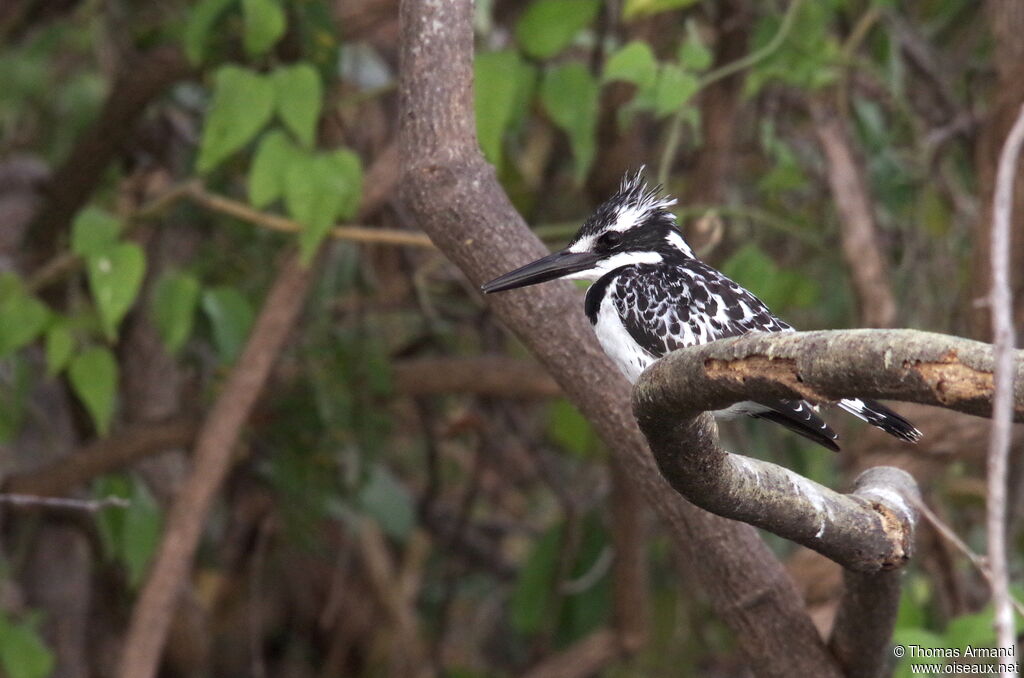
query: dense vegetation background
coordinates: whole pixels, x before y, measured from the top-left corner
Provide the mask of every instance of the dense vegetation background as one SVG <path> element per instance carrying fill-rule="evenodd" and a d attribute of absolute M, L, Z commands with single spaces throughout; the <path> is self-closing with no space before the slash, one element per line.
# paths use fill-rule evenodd
<path fill-rule="evenodd" d="M 168 637 L 162 676 L 460 676 L 608 676 L 747 675 L 730 638 L 641 498 L 622 488 L 597 437 L 547 376 L 493 319 L 481 297 L 429 243 L 397 198 L 397 2 L 390 0 L 168 0 L 158 3 L 8 0 L 0 9 L 0 469 L 5 491 L 0 520 L 0 669 L 11 678 L 111 675 L 174 498 L 192 472 L 192 450 L 225 448 L 222 467 L 199 467 L 202 538 Z M 800 328 L 906 326 L 987 339 L 987 232 L 997 153 L 1024 95 L 1024 7 L 1016 0 L 762 0 L 478 0 L 475 108 L 480 145 L 521 213 L 552 246 L 565 241 L 626 170 L 642 165 L 676 197 L 681 226 L 697 250 Z M 725 429 L 728 443 L 838 488 L 870 464 L 896 464 L 915 474 L 934 513 L 975 551 L 983 552 L 985 420 L 902 405 L 927 438 L 912 448 L 841 416 L 833 418 L 846 444 L 839 457 L 757 422 Z M 895 641 L 941 648 L 993 642 L 984 573 L 933 521 L 923 526 L 906 584 Z M 837 565 L 773 539 L 822 629 L 829 626 L 841 584 Z M 1023 467 L 1015 454 L 1011 470 L 1012 567 L 1019 573 Z M 614 598 L 625 595 L 639 615 L 637 638 L 608 634 Z M 593 667 L 557 665 L 559 654 L 584 642 L 616 645 Z M 1024 238 L 1016 237 L 1013 256 L 1018 319 L 1024 316 Z M 623 594 L 615 564 L 629 559 L 647 575 Z"/>

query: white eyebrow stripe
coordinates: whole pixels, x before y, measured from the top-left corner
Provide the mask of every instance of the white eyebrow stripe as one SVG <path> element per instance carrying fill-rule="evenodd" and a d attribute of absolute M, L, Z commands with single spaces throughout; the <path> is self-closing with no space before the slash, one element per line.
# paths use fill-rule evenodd
<path fill-rule="evenodd" d="M 571 252 L 578 253 L 590 252 L 596 239 L 596 235 L 589 235 L 580 238 L 579 240 L 566 249 Z"/>

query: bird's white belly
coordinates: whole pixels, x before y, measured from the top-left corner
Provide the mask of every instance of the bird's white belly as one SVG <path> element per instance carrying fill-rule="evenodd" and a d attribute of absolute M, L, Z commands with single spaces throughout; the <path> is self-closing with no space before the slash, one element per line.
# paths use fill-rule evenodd
<path fill-rule="evenodd" d="M 658 359 L 640 346 L 627 331 L 618 313 L 614 307 L 611 294 L 606 294 L 600 305 L 594 330 L 602 348 L 631 383 L 635 383 L 644 369 Z M 711 412 L 716 418 L 730 419 L 766 410 L 765 406 L 751 402 L 740 402 L 725 409 Z"/>
<path fill-rule="evenodd" d="M 631 383 L 635 383 L 645 368 L 657 359 L 637 344 L 624 326 L 620 317 L 613 304 L 611 294 L 606 294 L 600 305 L 594 329 L 602 348 Z"/>

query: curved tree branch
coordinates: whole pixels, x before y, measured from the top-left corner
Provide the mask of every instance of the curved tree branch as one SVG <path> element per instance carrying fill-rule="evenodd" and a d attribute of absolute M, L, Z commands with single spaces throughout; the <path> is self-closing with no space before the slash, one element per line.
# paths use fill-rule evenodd
<path fill-rule="evenodd" d="M 900 566 L 908 557 L 915 520 L 916 486 L 910 476 L 894 469 L 872 469 L 862 475 L 853 494 L 843 496 L 776 465 L 729 453 L 718 447 L 713 421 L 706 411 L 722 409 L 739 401 L 800 398 L 819 403 L 850 397 L 891 398 L 940 406 L 972 414 L 989 415 L 993 392 L 993 347 L 965 339 L 910 330 L 856 330 L 777 334 L 754 334 L 676 351 L 645 371 L 634 390 L 634 410 L 664 475 L 681 494 L 699 506 L 722 516 L 756 525 L 815 550 L 853 571 L 871 572 Z M 1015 418 L 1024 421 L 1024 388 L 1019 388 L 1015 397 Z M 1024 354 L 1016 352 L 1016 372 L 1024 371 Z"/>
<path fill-rule="evenodd" d="M 748 334 L 674 352 L 650 367 L 637 384 L 635 401 L 639 414 L 667 407 L 670 400 L 676 417 L 691 418 L 704 411 L 716 410 L 742 400 L 761 398 L 801 398 L 820 403 L 851 397 L 885 398 L 938 406 L 980 416 L 991 416 L 993 388 L 993 348 L 989 344 L 947 335 L 911 330 L 859 330 Z M 1014 361 L 1017 383 L 1014 399 L 1015 421 L 1024 421 L 1024 353 L 1016 350 Z"/>
<path fill-rule="evenodd" d="M 693 503 L 721 516 L 750 523 L 807 546 L 846 567 L 846 588 L 829 646 L 847 676 L 874 677 L 882 670 L 898 607 L 899 579 L 891 570 L 900 567 L 910 555 L 920 499 L 912 476 L 887 466 L 868 470 L 858 478 L 853 494 L 841 495 L 777 465 L 726 452 L 719 447 L 712 417 L 706 413 L 745 400 L 801 398 L 820 403 L 848 397 L 894 398 L 988 416 L 992 411 L 994 355 L 992 346 L 959 338 L 910 330 L 852 330 L 782 334 L 753 334 L 677 351 L 654 364 L 642 375 L 634 390 L 634 411 L 662 471 L 674 488 Z M 1024 421 L 1024 387 L 1018 387 L 1014 397 L 1015 419 Z M 1014 353 L 1014 373 L 1024 372 L 1024 352 Z"/>

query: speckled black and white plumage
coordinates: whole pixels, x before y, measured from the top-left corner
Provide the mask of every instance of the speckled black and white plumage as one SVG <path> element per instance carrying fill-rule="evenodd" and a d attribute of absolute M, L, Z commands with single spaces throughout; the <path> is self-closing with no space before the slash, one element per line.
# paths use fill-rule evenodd
<path fill-rule="evenodd" d="M 785 332 L 794 330 L 776 316 L 754 295 L 696 257 L 674 227 L 674 216 L 665 209 L 674 202 L 660 198 L 643 184 L 639 172 L 625 178 L 619 192 L 603 204 L 585 224 L 566 250 L 570 252 L 598 252 L 603 257 L 594 268 L 567 276 L 595 281 L 586 294 L 585 310 L 604 349 L 633 383 L 653 361 L 676 349 L 752 332 Z M 835 433 L 804 400 L 741 403 L 715 415 L 726 417 L 741 414 L 774 421 L 828 448 L 838 450 Z M 917 441 L 921 434 L 912 424 L 878 402 L 849 398 L 838 403 L 843 409 L 895 436 L 908 441 Z"/>

